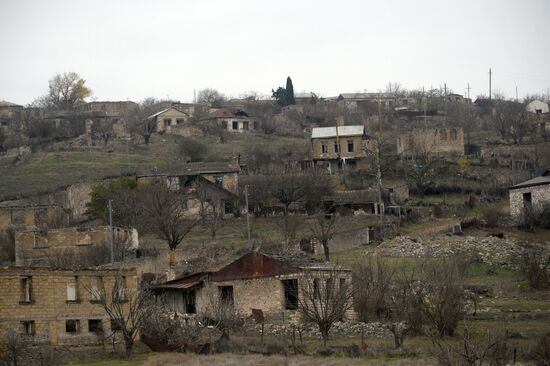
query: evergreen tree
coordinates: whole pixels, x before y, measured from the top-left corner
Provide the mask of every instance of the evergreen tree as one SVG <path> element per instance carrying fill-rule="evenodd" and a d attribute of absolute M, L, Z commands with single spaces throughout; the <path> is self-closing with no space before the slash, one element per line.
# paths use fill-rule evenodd
<path fill-rule="evenodd" d="M 293 87 L 292 81 L 290 77 L 287 77 L 286 86 L 286 105 L 295 104 L 295 101 Z"/>

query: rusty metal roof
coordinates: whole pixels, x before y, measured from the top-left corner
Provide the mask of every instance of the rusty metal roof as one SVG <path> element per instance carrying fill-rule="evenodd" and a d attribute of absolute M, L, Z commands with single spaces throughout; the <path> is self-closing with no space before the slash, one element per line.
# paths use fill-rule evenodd
<path fill-rule="evenodd" d="M 281 261 L 257 252 L 250 252 L 211 275 L 212 281 L 226 281 L 240 279 L 245 279 L 263 277 L 268 277 L 286 274 L 298 273 L 302 270 L 299 267 L 293 266 Z"/>
<path fill-rule="evenodd" d="M 189 289 L 197 286 L 202 285 L 203 279 L 208 276 L 209 272 L 200 272 L 198 273 L 192 274 L 175 280 L 169 281 L 159 285 L 155 286 L 156 289 Z"/>

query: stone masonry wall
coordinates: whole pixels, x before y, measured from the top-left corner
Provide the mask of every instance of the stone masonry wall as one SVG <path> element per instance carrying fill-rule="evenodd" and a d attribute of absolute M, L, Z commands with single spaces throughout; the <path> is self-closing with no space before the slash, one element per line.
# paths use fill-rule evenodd
<path fill-rule="evenodd" d="M 525 212 L 523 198 L 523 193 L 531 193 L 532 197 L 532 206 L 535 213 L 540 211 L 544 204 L 550 204 L 550 184 L 542 185 L 509 190 L 510 206 L 510 213 L 512 221 L 515 225 L 521 225 L 525 217 Z"/>
<path fill-rule="evenodd" d="M 464 155 L 464 134 L 462 128 L 441 128 L 437 129 L 415 130 L 412 132 L 400 135 L 397 141 L 397 151 L 399 155 L 410 156 L 420 153 L 427 153 L 432 155 L 455 156 L 460 156 Z"/>
<path fill-rule="evenodd" d="M 35 321 L 35 334 L 27 336 L 35 343 L 45 343 L 53 346 L 60 345 L 74 346 L 95 345 L 103 345 L 106 336 L 110 334 L 110 321 L 101 304 L 95 303 L 87 289 L 91 287 L 92 277 L 102 277 L 107 298 L 107 302 L 112 302 L 110 295 L 117 275 L 125 276 L 128 294 L 134 293 L 137 288 L 135 270 L 116 271 L 112 270 L 58 271 L 46 269 L 6 267 L 0 269 L 0 337 L 9 328 L 21 333 L 22 326 L 21 321 Z M 30 302 L 23 302 L 21 284 L 24 276 L 30 276 L 32 285 Z M 76 279 L 77 301 L 67 301 L 67 285 Z M 89 332 L 88 324 L 89 319 L 101 319 L 103 333 Z M 79 320 L 79 330 L 73 334 L 65 331 L 66 320 Z"/>
<path fill-rule="evenodd" d="M 73 250 L 78 253 L 79 249 L 84 250 L 91 246 L 104 245 L 110 242 L 110 230 L 108 226 L 102 226 L 91 228 L 66 228 L 49 230 L 45 231 L 35 230 L 16 232 L 15 239 L 16 261 L 16 266 L 35 265 L 43 265 L 47 264 L 50 257 L 59 255 L 61 250 Z M 129 247 L 137 247 L 137 239 L 134 231 L 117 228 L 113 228 L 115 237 L 115 242 L 120 243 L 129 241 Z"/>

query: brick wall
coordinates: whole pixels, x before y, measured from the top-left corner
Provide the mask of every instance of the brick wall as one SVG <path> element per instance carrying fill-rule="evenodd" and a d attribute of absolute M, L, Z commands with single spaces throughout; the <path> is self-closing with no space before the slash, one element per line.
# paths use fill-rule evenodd
<path fill-rule="evenodd" d="M 106 336 L 110 334 L 110 321 L 101 304 L 94 303 L 90 294 L 87 289 L 91 287 L 92 277 L 102 277 L 108 303 L 111 301 L 110 295 L 117 275 L 126 276 L 126 287 L 129 294 L 135 293 L 137 286 L 135 270 L 116 271 L 112 270 L 89 270 L 77 271 L 14 267 L 0 268 L 0 336 L 9 328 L 21 333 L 21 322 L 28 321 L 34 321 L 35 334 L 26 336 L 35 343 L 46 343 L 53 346 L 60 345 L 102 345 Z M 22 277 L 31 277 L 32 288 L 30 302 L 22 301 L 22 291 L 21 287 Z M 77 300 L 73 302 L 67 302 L 67 283 L 76 283 Z M 89 332 L 88 323 L 89 319 L 97 319 L 101 321 L 103 333 Z M 79 331 L 72 333 L 66 333 L 66 320 L 79 320 Z"/>
<path fill-rule="evenodd" d="M 515 225 L 521 225 L 525 217 L 525 209 L 523 195 L 526 193 L 531 193 L 532 206 L 535 213 L 540 211 L 544 204 L 550 204 L 550 183 L 545 185 L 542 185 L 522 188 L 512 189 L 509 191 L 510 209 L 510 213 L 512 221 Z"/>

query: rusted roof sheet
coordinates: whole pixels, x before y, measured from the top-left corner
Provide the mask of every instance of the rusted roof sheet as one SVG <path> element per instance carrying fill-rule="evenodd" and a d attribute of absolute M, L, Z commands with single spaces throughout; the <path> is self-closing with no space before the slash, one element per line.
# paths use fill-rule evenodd
<path fill-rule="evenodd" d="M 301 272 L 301 269 L 265 255 L 257 252 L 250 252 L 211 275 L 211 281 L 225 281 L 241 279 L 248 279 L 262 277 L 268 277 L 287 274 L 297 273 Z"/>
<path fill-rule="evenodd" d="M 169 281 L 159 285 L 155 286 L 156 289 L 189 289 L 197 286 L 202 285 L 203 279 L 205 277 L 209 274 L 205 272 L 200 272 L 198 273 L 192 274 L 175 280 Z"/>

